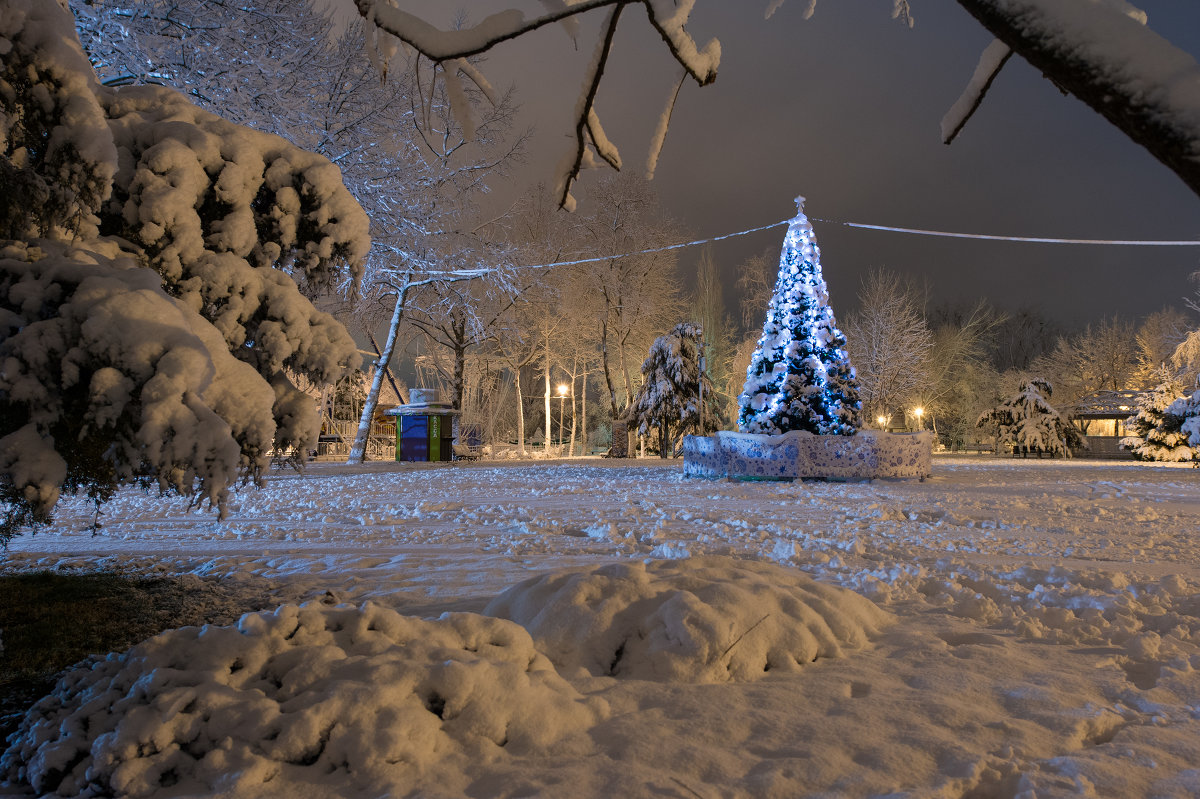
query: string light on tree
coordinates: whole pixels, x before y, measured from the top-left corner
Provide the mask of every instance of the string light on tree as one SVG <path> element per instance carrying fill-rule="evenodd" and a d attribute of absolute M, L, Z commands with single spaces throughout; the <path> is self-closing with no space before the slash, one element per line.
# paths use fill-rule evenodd
<path fill-rule="evenodd" d="M 780 259 L 779 273 L 763 330 L 748 370 L 745 386 L 739 398 L 739 428 L 746 433 L 777 434 L 801 429 L 819 435 L 854 435 L 858 430 L 861 407 L 855 373 L 847 355 L 845 335 L 837 328 L 820 265 L 820 254 L 811 225 L 803 209 L 804 197 L 796 197 L 797 215 L 790 221 Z"/>

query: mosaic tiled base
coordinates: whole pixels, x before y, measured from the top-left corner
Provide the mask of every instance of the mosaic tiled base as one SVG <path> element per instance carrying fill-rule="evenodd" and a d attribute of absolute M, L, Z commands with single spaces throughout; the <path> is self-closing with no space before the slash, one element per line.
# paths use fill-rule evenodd
<path fill-rule="evenodd" d="M 924 478 L 931 473 L 934 437 L 929 431 L 901 434 L 865 430 L 854 436 L 817 436 L 804 432 L 795 431 L 776 436 L 721 431 L 710 437 L 685 436 L 683 447 L 685 475 L 691 477 L 778 480 L 797 478 L 851 480 L 879 478 Z"/>

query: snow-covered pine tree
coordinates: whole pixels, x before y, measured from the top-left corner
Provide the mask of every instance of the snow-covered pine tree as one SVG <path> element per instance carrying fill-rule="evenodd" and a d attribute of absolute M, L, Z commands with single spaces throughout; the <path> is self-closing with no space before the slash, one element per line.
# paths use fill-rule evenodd
<path fill-rule="evenodd" d="M 1165 411 L 1166 417 L 1178 419 L 1180 432 L 1187 438 L 1185 442 L 1196 453 L 1195 460 L 1200 461 L 1200 391 L 1197 391 L 1190 396 L 1181 397 L 1173 402 Z"/>
<path fill-rule="evenodd" d="M 858 431 L 861 406 L 855 373 L 845 349 L 846 338 L 836 325 L 820 263 L 820 255 L 811 225 L 803 210 L 804 197 L 796 197 L 798 215 L 791 220 L 782 248 L 778 277 L 768 308 L 764 329 L 747 372 L 746 384 L 739 398 L 739 429 L 749 433 L 778 434 L 799 429 L 820 435 L 853 435 Z"/>
<path fill-rule="evenodd" d="M 997 434 L 997 443 L 1011 445 L 1015 454 L 1027 455 L 1031 453 L 1069 456 L 1070 448 L 1082 445 L 1082 438 L 1078 431 L 1051 406 L 1048 399 L 1052 394 L 1052 386 L 1046 379 L 1032 378 L 1021 383 L 1017 393 L 994 408 L 981 414 L 977 422 L 977 427 L 984 428 L 995 425 Z"/>
<path fill-rule="evenodd" d="M 701 374 L 699 368 L 699 345 L 703 338 L 703 327 L 694 323 L 682 323 L 654 341 L 642 366 L 643 383 L 629 407 L 626 418 L 637 424 L 640 435 L 657 434 L 659 455 L 665 459 L 673 453 L 679 436 L 690 428 L 700 434 L 719 428 L 719 401 L 707 374 Z M 700 390 L 703 383 L 704 430 L 700 430 Z"/>
<path fill-rule="evenodd" d="M 1182 417 L 1166 413 L 1167 409 L 1177 400 L 1185 398 L 1186 394 L 1182 382 L 1165 367 L 1159 369 L 1159 384 L 1150 392 L 1139 399 L 1137 413 L 1125 422 L 1130 434 L 1122 439 L 1120 446 L 1124 449 L 1131 451 L 1137 460 L 1174 462 L 1194 460 L 1196 451 L 1187 444 L 1187 434 L 1181 430 Z"/>
<path fill-rule="evenodd" d="M 340 324 L 311 304 L 311 293 L 354 278 L 369 246 L 366 216 L 343 186 L 338 167 L 277 137 L 240 127 L 193 106 L 179 93 L 161 86 L 102 87 L 78 44 L 72 16 L 56 1 L 0 0 L 0 230 L 0 545 L 21 526 L 47 522 L 62 490 L 104 501 L 123 483 L 148 485 L 220 503 L 238 478 L 259 479 L 275 448 L 301 453 L 318 433 L 315 404 L 292 384 L 290 374 L 329 383 L 359 362 L 355 344 Z"/>

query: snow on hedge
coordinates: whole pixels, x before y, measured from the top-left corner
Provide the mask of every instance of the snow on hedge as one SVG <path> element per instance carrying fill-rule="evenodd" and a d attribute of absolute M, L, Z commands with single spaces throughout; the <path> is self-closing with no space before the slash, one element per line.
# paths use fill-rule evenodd
<path fill-rule="evenodd" d="M 246 614 L 235 627 L 191 627 L 165 632 L 123 653 L 96 660 L 65 674 L 53 692 L 30 711 L 0 763 L 0 776 L 28 782 L 40 795 L 149 797 L 225 793 L 242 796 L 271 794 L 271 782 L 305 784 L 328 795 L 369 792 L 373 795 L 407 795 L 414 781 L 440 767 L 461 771 L 469 761 L 547 752 L 565 734 L 592 726 L 608 714 L 604 700 L 584 698 L 558 675 L 521 627 L 508 621 L 460 612 L 429 621 L 406 616 L 368 602 L 358 608 L 284 605 L 273 613 Z"/>
<path fill-rule="evenodd" d="M 531 631 L 540 649 L 568 675 L 582 669 L 592 674 L 661 681 L 707 683 L 756 680 L 770 673 L 795 672 L 820 658 L 835 658 L 867 644 L 870 636 L 889 623 L 889 615 L 855 592 L 818 582 L 801 573 L 768 563 L 709 557 L 678 561 L 631 562 L 560 572 L 533 578 L 504 592 L 486 607 L 486 613 L 514 620 Z"/>

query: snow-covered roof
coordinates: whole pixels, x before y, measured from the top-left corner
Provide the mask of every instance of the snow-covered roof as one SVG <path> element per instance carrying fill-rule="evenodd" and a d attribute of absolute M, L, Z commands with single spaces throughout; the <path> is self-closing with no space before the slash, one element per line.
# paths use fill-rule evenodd
<path fill-rule="evenodd" d="M 1125 418 L 1137 411 L 1138 399 L 1150 392 L 1129 390 L 1120 391 L 1099 391 L 1081 398 L 1072 406 L 1066 409 L 1068 415 L 1078 418 L 1098 419 L 1105 418 Z"/>

